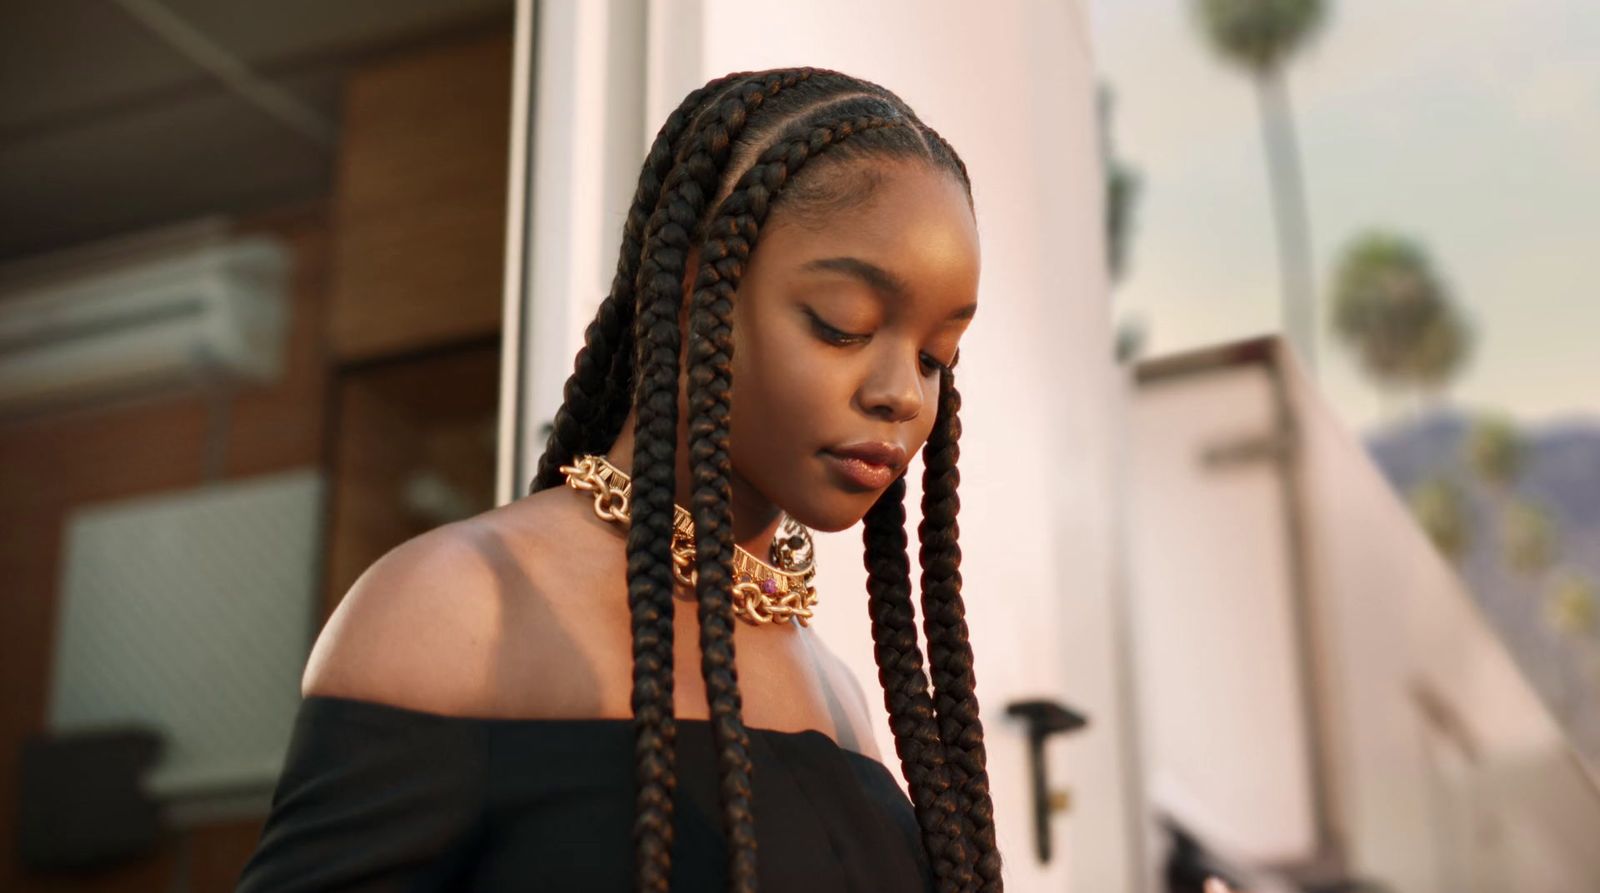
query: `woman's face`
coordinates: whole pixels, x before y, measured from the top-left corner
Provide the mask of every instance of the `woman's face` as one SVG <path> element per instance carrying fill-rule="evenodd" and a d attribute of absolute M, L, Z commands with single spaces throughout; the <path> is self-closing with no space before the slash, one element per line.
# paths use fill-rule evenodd
<path fill-rule="evenodd" d="M 767 219 L 740 284 L 733 310 L 733 391 L 729 441 L 735 472 L 769 500 L 807 526 L 824 531 L 842 530 L 859 521 L 930 436 L 937 414 L 941 363 L 948 366 L 975 311 L 980 261 L 975 221 L 957 176 L 922 162 L 876 162 L 880 182 L 864 201 L 823 221 L 789 219 L 780 207 Z M 853 451 L 866 453 L 866 461 L 842 455 Z"/>

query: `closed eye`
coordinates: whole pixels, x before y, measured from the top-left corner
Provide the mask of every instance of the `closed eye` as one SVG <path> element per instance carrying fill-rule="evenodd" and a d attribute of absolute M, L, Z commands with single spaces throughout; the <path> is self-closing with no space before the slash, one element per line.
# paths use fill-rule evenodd
<path fill-rule="evenodd" d="M 828 324 L 808 308 L 807 313 L 811 320 L 814 330 L 820 338 L 828 343 L 840 346 L 859 343 L 865 343 L 871 335 L 848 333 Z"/>
<path fill-rule="evenodd" d="M 870 342 L 871 335 L 846 332 L 828 324 L 807 307 L 806 312 L 818 337 L 828 344 L 841 347 Z M 924 374 L 933 375 L 946 368 L 945 364 L 926 354 L 920 356 Z"/>

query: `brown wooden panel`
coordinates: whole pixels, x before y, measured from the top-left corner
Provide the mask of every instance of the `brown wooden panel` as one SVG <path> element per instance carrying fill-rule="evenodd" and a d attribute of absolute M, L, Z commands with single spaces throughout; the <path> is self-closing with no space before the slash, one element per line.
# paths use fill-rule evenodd
<path fill-rule="evenodd" d="M 390 548 L 449 519 L 421 515 L 409 507 L 405 491 L 408 478 L 421 472 L 436 475 L 464 497 L 467 515 L 493 508 L 494 428 L 498 414 L 499 346 L 497 338 L 425 356 L 355 368 L 341 373 L 338 388 L 335 481 L 330 525 L 326 601 L 329 614 L 360 574 Z"/>
<path fill-rule="evenodd" d="M 334 282 L 330 332 L 334 353 L 341 361 L 372 358 L 497 332 L 500 322 L 510 97 L 510 40 L 498 36 L 450 45 L 379 63 L 353 76 L 346 91 L 343 134 L 336 173 Z"/>

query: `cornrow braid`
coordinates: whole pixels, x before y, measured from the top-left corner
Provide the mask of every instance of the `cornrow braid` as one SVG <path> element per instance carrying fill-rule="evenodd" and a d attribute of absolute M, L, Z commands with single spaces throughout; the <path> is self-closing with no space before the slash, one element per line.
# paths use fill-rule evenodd
<path fill-rule="evenodd" d="M 918 528 L 921 599 L 929 662 L 933 670 L 934 704 L 964 831 L 973 848 L 974 866 L 983 893 L 999 890 L 1001 860 L 996 846 L 992 803 L 989 794 L 985 749 L 975 689 L 973 660 L 961 591 L 958 513 L 960 398 L 951 369 L 941 369 L 938 415 L 924 451 L 922 518 Z"/>
<path fill-rule="evenodd" d="M 944 137 L 923 124 L 920 131 L 933 142 L 936 159 L 954 167 L 959 173 L 968 191 L 969 203 L 971 198 L 971 184 L 966 165 L 959 155 Z"/>

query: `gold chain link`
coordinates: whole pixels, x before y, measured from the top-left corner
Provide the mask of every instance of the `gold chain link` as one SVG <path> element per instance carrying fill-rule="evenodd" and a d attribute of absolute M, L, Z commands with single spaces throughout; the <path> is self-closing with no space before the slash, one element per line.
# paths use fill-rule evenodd
<path fill-rule="evenodd" d="M 809 530 L 785 514 L 771 551 L 776 566 L 762 561 L 743 548 L 735 545 L 732 594 L 733 612 L 740 619 L 755 626 L 792 621 L 808 627 L 817 598 L 813 583 L 815 572 L 813 544 Z M 598 454 L 577 455 L 572 465 L 560 467 L 570 488 L 594 494 L 594 511 L 600 519 L 627 527 L 631 514 L 631 477 Z M 693 598 L 697 578 L 693 520 L 687 509 L 675 505 L 671 550 L 674 580 Z"/>

